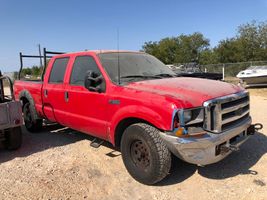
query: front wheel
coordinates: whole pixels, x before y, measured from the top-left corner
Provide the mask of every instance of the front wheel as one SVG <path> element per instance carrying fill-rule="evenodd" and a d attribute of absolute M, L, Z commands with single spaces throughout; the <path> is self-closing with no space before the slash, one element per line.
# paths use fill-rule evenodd
<path fill-rule="evenodd" d="M 37 132 L 41 130 L 43 121 L 42 119 L 38 119 L 34 120 L 33 113 L 33 108 L 32 108 L 30 103 L 29 102 L 25 104 L 23 108 L 23 112 L 24 122 L 26 129 L 31 132 Z"/>
<path fill-rule="evenodd" d="M 149 185 L 155 184 L 165 178 L 169 172 L 171 165 L 171 154 L 167 147 L 161 138 L 160 138 L 158 129 L 154 128 L 154 127 L 147 124 L 142 123 L 138 123 L 130 126 L 126 129 L 122 137 L 121 144 L 121 150 L 123 161 L 125 165 L 127 170 L 131 175 L 135 179 L 139 182 Z"/>

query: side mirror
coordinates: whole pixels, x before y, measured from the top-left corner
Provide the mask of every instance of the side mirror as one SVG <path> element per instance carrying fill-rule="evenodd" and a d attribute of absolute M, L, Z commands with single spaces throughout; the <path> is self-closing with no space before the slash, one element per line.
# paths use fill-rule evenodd
<path fill-rule="evenodd" d="M 102 76 L 101 75 L 97 73 L 92 71 L 88 71 L 86 75 L 84 84 L 85 88 L 87 88 L 89 91 L 101 93 L 102 91 L 101 84 L 103 80 Z"/>

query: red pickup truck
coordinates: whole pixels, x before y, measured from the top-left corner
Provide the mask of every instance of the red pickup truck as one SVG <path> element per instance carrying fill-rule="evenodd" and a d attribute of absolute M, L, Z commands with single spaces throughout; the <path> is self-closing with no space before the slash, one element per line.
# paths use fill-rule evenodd
<path fill-rule="evenodd" d="M 128 171 L 137 181 L 147 184 L 153 184 L 163 179 L 169 172 L 171 165 L 171 154 L 175 155 L 184 161 L 199 165 L 206 165 L 220 161 L 232 152 L 238 149 L 239 145 L 255 132 L 255 128 L 251 123 L 251 118 L 249 112 L 249 94 L 241 87 L 223 82 L 196 78 L 177 77 L 174 72 L 153 56 L 141 52 L 119 51 L 83 51 L 85 52 L 69 53 L 54 56 L 50 60 L 42 81 L 15 81 L 14 88 L 16 100 L 22 100 L 25 125 L 28 130 L 33 132 L 42 129 L 43 118 L 110 142 L 115 146 L 120 147 L 124 163 Z"/>

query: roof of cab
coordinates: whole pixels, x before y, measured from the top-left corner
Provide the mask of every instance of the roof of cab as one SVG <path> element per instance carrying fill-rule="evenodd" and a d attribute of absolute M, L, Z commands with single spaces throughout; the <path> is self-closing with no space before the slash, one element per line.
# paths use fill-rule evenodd
<path fill-rule="evenodd" d="M 144 52 L 137 51 L 123 50 L 84 50 L 86 51 L 74 52 L 70 52 L 66 53 L 53 56 L 53 57 L 57 58 L 55 57 L 60 57 L 70 55 L 76 55 L 90 53 L 100 54 L 103 53 L 119 53 L 117 52 L 122 53 L 137 53 L 144 54 Z"/>

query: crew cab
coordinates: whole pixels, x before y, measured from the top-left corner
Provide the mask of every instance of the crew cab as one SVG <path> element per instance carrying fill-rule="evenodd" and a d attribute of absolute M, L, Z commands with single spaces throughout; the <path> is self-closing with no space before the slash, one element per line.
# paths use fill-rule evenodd
<path fill-rule="evenodd" d="M 177 77 L 175 73 L 155 57 L 141 52 L 119 51 L 103 51 L 99 50 L 60 54 L 51 58 L 43 76 L 43 81 L 15 81 L 14 88 L 16 99 L 22 101 L 25 125 L 28 130 L 34 132 L 41 129 L 44 119 L 60 124 L 107 141 L 120 148 L 124 164 L 129 173 L 138 181 L 145 184 L 153 184 L 163 179 L 169 172 L 171 165 L 171 154 L 175 155 L 184 161 L 199 165 L 206 165 L 220 161 L 236 149 L 251 135 L 255 132 L 255 126 L 251 125 L 251 119 L 249 111 L 249 93 L 239 86 L 219 81 L 195 78 Z"/>

